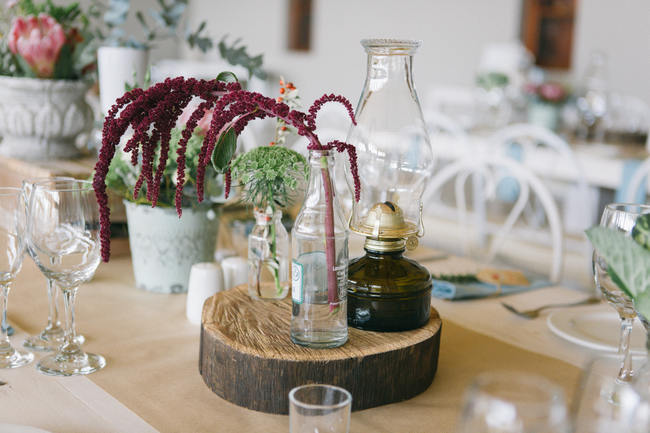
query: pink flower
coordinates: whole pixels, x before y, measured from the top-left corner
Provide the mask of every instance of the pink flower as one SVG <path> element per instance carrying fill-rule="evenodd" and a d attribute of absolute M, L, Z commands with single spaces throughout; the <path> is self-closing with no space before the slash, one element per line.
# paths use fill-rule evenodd
<path fill-rule="evenodd" d="M 47 78 L 52 77 L 55 65 L 58 59 L 60 51 L 66 40 L 62 26 L 51 16 L 40 13 L 38 17 L 31 15 L 27 17 L 16 17 L 13 21 L 9 36 L 8 46 L 12 53 L 20 55 L 29 65 L 37 76 L 41 78 Z"/>
<path fill-rule="evenodd" d="M 565 90 L 560 84 L 554 83 L 545 83 L 540 85 L 538 89 L 539 96 L 544 100 L 551 102 L 561 102 L 565 98 L 566 94 Z"/>
<path fill-rule="evenodd" d="M 198 134 L 205 135 L 210 127 L 211 122 L 214 110 L 210 109 L 211 110 L 206 110 L 202 118 L 198 121 L 197 126 L 198 130 L 194 131 Z M 196 108 L 196 106 L 192 107 L 185 109 L 179 119 L 179 123 L 183 126 L 185 126 Z"/>

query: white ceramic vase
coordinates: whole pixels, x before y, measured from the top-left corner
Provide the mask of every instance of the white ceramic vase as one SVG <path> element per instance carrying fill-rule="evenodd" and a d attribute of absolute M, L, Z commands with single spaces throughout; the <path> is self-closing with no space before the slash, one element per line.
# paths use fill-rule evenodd
<path fill-rule="evenodd" d="M 127 47 L 107 47 L 98 48 L 98 68 L 101 106 L 103 115 L 106 115 L 116 100 L 125 93 L 125 84 L 127 83 L 132 85 L 136 83 L 142 85 L 148 67 L 149 51 L 144 49 L 139 49 Z"/>
<path fill-rule="evenodd" d="M 179 218 L 174 208 L 153 208 L 149 205 L 140 205 L 124 200 L 126 209 L 129 238 L 135 281 L 138 288 L 159 293 L 182 293 L 187 292 L 190 270 L 194 264 L 213 260 L 218 230 L 218 214 L 211 208 L 183 209 L 182 218 Z"/>
<path fill-rule="evenodd" d="M 0 76 L 0 135 L 2 139 L 0 146 L 0 155 L 27 160 L 45 160 L 77 157 L 81 151 L 75 146 L 75 140 L 80 133 L 89 131 L 92 126 L 93 115 L 90 107 L 84 99 L 89 86 L 87 82 L 72 80 L 56 80 Z"/>

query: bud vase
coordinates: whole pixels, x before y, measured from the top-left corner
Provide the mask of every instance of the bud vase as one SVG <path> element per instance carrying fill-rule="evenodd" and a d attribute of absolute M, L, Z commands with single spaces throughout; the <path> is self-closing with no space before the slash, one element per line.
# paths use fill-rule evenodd
<path fill-rule="evenodd" d="M 248 288 L 249 294 L 253 299 L 270 300 L 285 299 L 289 289 L 289 269 L 288 265 L 289 255 L 289 243 L 288 234 L 281 222 L 282 212 L 278 210 L 274 212 L 270 209 L 265 210 L 255 209 L 255 217 L 256 223 L 251 232 L 248 239 Z"/>
<path fill-rule="evenodd" d="M 311 150 L 309 156 L 310 171 L 308 188 L 305 200 L 299 213 L 292 231 L 292 305 L 291 338 L 294 343 L 314 348 L 328 348 L 342 346 L 347 340 L 347 297 L 348 231 L 341 207 L 334 189 L 334 162 L 331 153 L 326 150 Z"/>

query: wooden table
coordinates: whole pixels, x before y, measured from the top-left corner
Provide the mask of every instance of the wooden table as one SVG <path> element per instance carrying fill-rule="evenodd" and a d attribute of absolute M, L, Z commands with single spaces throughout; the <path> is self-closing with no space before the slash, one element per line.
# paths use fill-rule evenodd
<path fill-rule="evenodd" d="M 238 407 L 219 398 L 206 387 L 198 372 L 199 327 L 190 324 L 184 317 L 186 295 L 161 295 L 135 289 L 129 257 L 117 257 L 109 263 L 100 265 L 94 280 L 80 289 L 77 310 L 78 330 L 88 337 L 85 349 L 106 355 L 107 368 L 88 377 L 54 378 L 40 375 L 32 366 L 10 371 L 0 371 L 0 378 L 11 385 L 0 388 L 0 421 L 27 424 L 55 432 L 189 432 L 193 433 L 218 431 L 275 432 L 288 431 L 288 417 L 261 413 Z M 352 413 L 352 432 L 453 432 L 459 415 L 464 391 L 475 375 L 482 371 L 498 369 L 519 370 L 540 374 L 560 384 L 569 398 L 573 397 L 580 374 L 580 368 L 592 353 L 557 338 L 548 331 L 543 318 L 533 321 L 521 319 L 505 311 L 499 304 L 500 299 L 486 299 L 468 302 L 452 302 L 436 300 L 432 303 L 444 318 L 439 366 L 433 385 L 421 395 L 407 401 Z M 10 296 L 9 320 L 20 329 L 30 333 L 38 332 L 45 322 L 46 310 L 45 281 L 31 261 L 27 258 Z M 509 302 L 534 304 L 575 299 L 585 295 L 563 288 L 552 288 L 509 297 Z M 425 263 L 434 270 L 462 268 L 472 264 L 456 258 Z M 432 256 L 430 251 L 419 249 L 414 256 Z M 12 338 L 14 344 L 21 344 L 21 335 Z"/>

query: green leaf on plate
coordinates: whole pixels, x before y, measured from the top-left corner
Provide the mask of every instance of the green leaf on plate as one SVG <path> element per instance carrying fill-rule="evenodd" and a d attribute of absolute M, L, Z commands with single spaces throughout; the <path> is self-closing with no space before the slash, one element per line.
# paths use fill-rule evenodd
<path fill-rule="evenodd" d="M 650 318 L 650 252 L 623 233 L 615 230 L 598 226 L 586 231 L 587 236 L 600 256 L 604 259 L 611 271 L 610 276 L 614 276 L 621 289 L 630 294 L 635 303 L 638 312 L 644 316 Z"/>
<path fill-rule="evenodd" d="M 219 138 L 212 155 L 211 159 L 213 166 L 217 172 L 222 173 L 226 170 L 236 150 L 237 138 L 234 128 L 230 128 L 223 134 Z"/>

